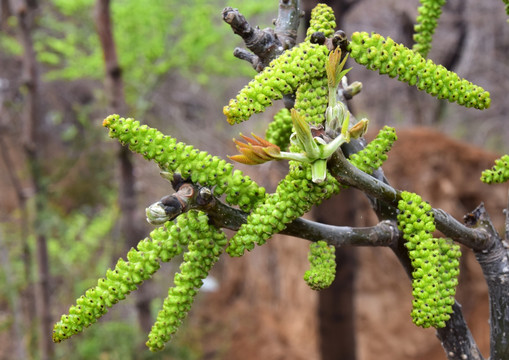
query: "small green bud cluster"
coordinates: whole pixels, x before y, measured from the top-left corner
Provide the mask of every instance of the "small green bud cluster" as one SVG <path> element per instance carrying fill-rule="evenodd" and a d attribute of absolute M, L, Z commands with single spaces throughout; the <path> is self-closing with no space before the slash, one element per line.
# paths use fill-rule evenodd
<path fill-rule="evenodd" d="M 114 269 L 108 269 L 106 277 L 98 280 L 97 286 L 86 291 L 69 310 L 69 314 L 62 316 L 60 321 L 55 324 L 53 332 L 53 342 L 59 342 L 81 331 L 95 322 L 109 310 L 107 309 L 123 299 L 140 284 L 158 270 L 160 266 L 159 261 L 168 261 L 182 252 L 193 230 L 189 225 L 193 226 L 191 215 L 184 214 L 178 218 L 177 223 L 169 222 L 151 232 L 150 237 L 139 242 L 136 249 L 131 249 L 127 255 L 127 262 L 120 258 Z"/>
<path fill-rule="evenodd" d="M 287 224 L 308 212 L 313 205 L 317 205 L 339 191 L 339 184 L 335 178 L 328 174 L 324 182 L 318 183 L 312 182 L 311 166 L 300 162 L 290 161 L 290 170 L 286 177 L 279 183 L 275 193 L 268 195 L 263 203 L 259 204 L 248 217 L 247 221 L 231 239 L 226 251 L 232 256 L 242 256 L 246 250 L 249 251 L 253 249 L 255 244 L 262 245 L 274 234 L 284 230 Z"/>
<path fill-rule="evenodd" d="M 308 123 L 315 125 L 322 124 L 325 118 L 325 114 L 328 104 L 328 96 L 327 77 L 325 77 L 323 72 L 319 77 L 312 78 L 309 82 L 302 84 L 297 91 L 296 95 L 295 108 L 299 113 L 303 115 Z"/>
<path fill-rule="evenodd" d="M 287 148 L 290 142 L 290 137 L 292 133 L 292 122 L 291 115 L 289 109 L 283 108 L 275 115 L 273 121 L 269 125 L 265 135 L 266 140 L 278 146 L 283 150 Z"/>
<path fill-rule="evenodd" d="M 419 52 L 425 59 L 431 48 L 432 38 L 436 28 L 438 20 L 442 13 L 442 6 L 445 4 L 445 0 L 420 0 L 421 5 L 418 9 L 419 14 L 417 18 L 418 23 L 414 27 L 415 34 L 413 36 L 415 43 L 412 50 Z"/>
<path fill-rule="evenodd" d="M 189 239 L 188 251 L 184 253 L 184 260 L 180 267 L 180 272 L 175 274 L 174 283 L 174 287 L 170 288 L 168 292 L 168 297 L 164 300 L 162 310 L 158 313 L 156 321 L 151 330 L 148 340 L 146 344 L 151 351 L 161 350 L 166 342 L 170 340 L 172 336 L 178 329 L 190 310 L 195 297 L 199 289 L 202 285 L 212 267 L 217 261 L 227 243 L 227 239 L 223 231 L 216 228 L 208 224 L 208 217 L 202 213 L 198 213 L 193 219 L 193 231 Z"/>
<path fill-rule="evenodd" d="M 228 105 L 223 108 L 223 113 L 226 115 L 228 123 L 233 124 L 242 122 L 250 118 L 253 114 L 263 112 L 267 106 L 272 105 L 272 101 L 280 99 L 286 94 L 294 93 L 300 85 L 309 81 L 309 79 L 317 77 L 325 72 L 325 64 L 328 54 L 327 48 L 323 45 L 313 44 L 309 42 L 304 42 L 285 52 L 273 61 L 241 90 L 235 99 L 231 99 Z"/>
<path fill-rule="evenodd" d="M 461 254 L 459 247 L 449 240 L 433 238 L 433 234 L 435 230 L 434 217 L 431 206 L 425 202 L 416 194 L 403 191 L 398 206 L 400 212 L 397 217 L 400 230 L 402 231 L 414 270 L 412 274 L 413 279 L 412 283 L 414 300 L 411 316 L 416 325 L 426 328 L 432 326 L 436 328 L 445 327 L 445 323 L 450 317 L 456 289 L 458 282 L 457 278 L 459 274 L 459 258 Z"/>
<path fill-rule="evenodd" d="M 179 172 L 184 179 L 189 179 L 195 183 L 214 188 L 214 195 L 219 196 L 226 193 L 226 200 L 229 204 L 238 205 L 246 212 L 265 197 L 265 189 L 257 185 L 250 177 L 246 176 L 239 170 L 233 170 L 233 165 L 216 156 L 211 156 L 207 152 L 196 149 L 169 136 L 164 135 L 156 129 L 143 125 L 133 119 L 121 118 L 117 115 L 110 115 L 104 120 L 103 125 L 109 128 L 109 136 L 120 140 L 123 145 L 127 144 L 131 150 L 142 155 L 147 159 L 155 161 L 163 170 L 173 173 Z"/>
<path fill-rule="evenodd" d="M 486 170 L 482 172 L 481 181 L 488 184 L 497 183 L 501 183 L 505 182 L 509 180 L 509 155 L 505 154 L 499 159 L 495 160 L 495 165 L 490 169 Z"/>
<path fill-rule="evenodd" d="M 430 60 L 426 60 L 418 53 L 400 44 L 395 43 L 392 39 L 383 37 L 375 33 L 369 34 L 365 32 L 354 32 L 349 46 L 350 55 L 355 61 L 371 70 L 378 70 L 380 74 L 386 74 L 393 78 L 398 76 L 398 80 L 403 81 L 440 99 L 445 99 L 466 107 L 473 107 L 479 109 L 489 108 L 491 100 L 488 92 L 466 80 L 459 77 L 456 73 L 449 71 L 441 65 L 437 65 Z"/>
<path fill-rule="evenodd" d="M 311 14 L 310 23 L 306 33 L 306 41 L 309 41 L 312 35 L 316 32 L 321 32 L 327 37 L 331 37 L 334 33 L 336 25 L 334 12 L 332 8 L 325 4 L 320 3 L 312 10 Z"/>
<path fill-rule="evenodd" d="M 386 153 L 391 149 L 393 144 L 397 139 L 395 129 L 391 127 L 386 126 L 380 130 L 375 139 L 370 142 L 365 148 L 357 153 L 350 156 L 350 162 L 355 166 L 367 174 L 371 174 L 383 164 L 387 158 Z"/>
<path fill-rule="evenodd" d="M 318 241 L 318 242 L 310 244 L 310 251 L 308 257 L 310 264 L 310 269 L 305 272 L 304 279 L 311 289 L 316 290 L 322 290 L 327 288 L 331 285 L 335 278 L 336 271 L 335 252 L 335 247 L 326 243 L 325 241 Z"/>

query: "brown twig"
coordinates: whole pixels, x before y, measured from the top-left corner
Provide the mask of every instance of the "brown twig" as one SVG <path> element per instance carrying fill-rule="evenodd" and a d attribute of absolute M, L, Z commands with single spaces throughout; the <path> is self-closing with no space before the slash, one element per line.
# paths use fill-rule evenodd
<path fill-rule="evenodd" d="M 254 69 L 259 72 L 286 49 L 293 47 L 295 43 L 299 24 L 300 15 L 299 4 L 299 0 L 280 0 L 278 18 L 274 21 L 275 29 L 268 28 L 263 30 L 251 26 L 244 16 L 236 9 L 229 7 L 225 8 L 222 13 L 223 20 L 230 25 L 235 34 L 239 35 L 243 39 L 246 46 L 252 53 L 250 56 L 246 50 L 238 48 L 234 50 L 234 55 L 239 58 L 250 62 Z"/>

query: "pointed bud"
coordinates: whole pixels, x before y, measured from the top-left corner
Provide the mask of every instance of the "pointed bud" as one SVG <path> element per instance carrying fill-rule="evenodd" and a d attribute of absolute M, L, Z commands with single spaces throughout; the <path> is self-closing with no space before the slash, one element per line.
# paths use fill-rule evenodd
<path fill-rule="evenodd" d="M 149 223 L 153 225 L 159 225 L 163 224 L 167 221 L 169 220 L 169 216 L 167 215 L 165 210 L 161 202 L 156 202 L 148 207 L 147 209 L 146 207 L 146 218 Z"/>
<path fill-rule="evenodd" d="M 354 96 L 361 92 L 362 88 L 362 83 L 358 81 L 355 81 L 347 86 L 344 90 L 343 93 L 344 97 L 348 100 L 353 98 L 353 96 Z"/>
<path fill-rule="evenodd" d="M 361 137 L 366 133 L 368 128 L 369 120 L 365 118 L 363 118 L 349 130 L 350 137 L 355 139 Z"/>

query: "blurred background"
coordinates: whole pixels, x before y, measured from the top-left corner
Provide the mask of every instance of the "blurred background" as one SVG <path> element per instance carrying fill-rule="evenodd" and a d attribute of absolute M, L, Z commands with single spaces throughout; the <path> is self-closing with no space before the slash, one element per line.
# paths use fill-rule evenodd
<path fill-rule="evenodd" d="M 110 267 L 153 228 L 145 222 L 144 209 L 173 190 L 159 175 L 157 166 L 121 148 L 100 124 L 111 112 L 131 117 L 219 157 L 236 152 L 231 139 L 240 132 L 263 134 L 271 117 L 283 104 L 278 101 L 267 113 L 235 127 L 228 126 L 221 109 L 255 73 L 249 64 L 234 58 L 231 51 L 242 42 L 221 19 L 221 11 L 226 5 L 238 8 L 254 26 L 269 27 L 277 14 L 278 1 L 226 0 L 153 1 L 55 0 L 0 0 L 0 359 L 342 359 L 349 360 L 446 359 L 433 330 L 418 328 L 411 323 L 411 284 L 388 249 L 346 248 L 337 250 L 338 274 L 332 287 L 319 293 L 309 289 L 302 279 L 307 265 L 307 241 L 276 235 L 269 243 L 236 260 L 222 256 L 184 325 L 163 351 L 152 355 L 143 344 L 180 263 L 179 259 L 163 266 L 156 275 L 93 326 L 59 345 L 51 342 L 51 326 Z M 482 112 L 435 99 L 393 79 L 382 77 L 351 62 L 350 81 L 362 81 L 364 90 L 349 103 L 356 117 L 370 119 L 370 139 L 382 125 L 395 125 L 399 138 L 384 169 L 389 181 L 397 188 L 418 192 L 435 207 L 444 208 L 459 219 L 483 200 L 496 225 L 503 230 L 503 209 L 507 203 L 507 185 L 486 186 L 479 181 L 480 174 L 500 154 L 509 152 L 506 92 L 508 67 L 509 26 L 502 1 L 449 0 L 444 8 L 429 57 L 492 93 L 491 108 Z M 350 34 L 354 31 L 374 31 L 410 46 L 419 1 L 373 0 L 339 0 L 326 2 L 335 9 L 338 27 Z M 487 291 L 472 252 L 463 251 L 458 298 L 480 348 L 487 356 L 489 335 Z M 349 189 L 313 211 L 308 217 L 335 225 L 371 226 L 377 222 L 362 194 Z M 258 169 L 238 166 L 271 192 L 288 169 L 286 164 L 265 164 Z M 300 40 L 315 1 L 303 0 L 300 4 L 307 14 L 300 28 Z"/>

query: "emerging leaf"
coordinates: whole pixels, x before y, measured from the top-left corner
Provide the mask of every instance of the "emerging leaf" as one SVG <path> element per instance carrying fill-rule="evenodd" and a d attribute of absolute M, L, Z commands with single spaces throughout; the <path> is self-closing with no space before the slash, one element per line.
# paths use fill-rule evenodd
<path fill-rule="evenodd" d="M 241 154 L 228 157 L 232 160 L 249 165 L 258 165 L 270 161 L 279 159 L 280 152 L 280 148 L 276 145 L 252 133 L 253 138 L 250 138 L 241 134 L 240 135 L 245 141 L 245 143 L 234 139 L 233 140 L 236 144 L 237 149 L 243 154 Z"/>

